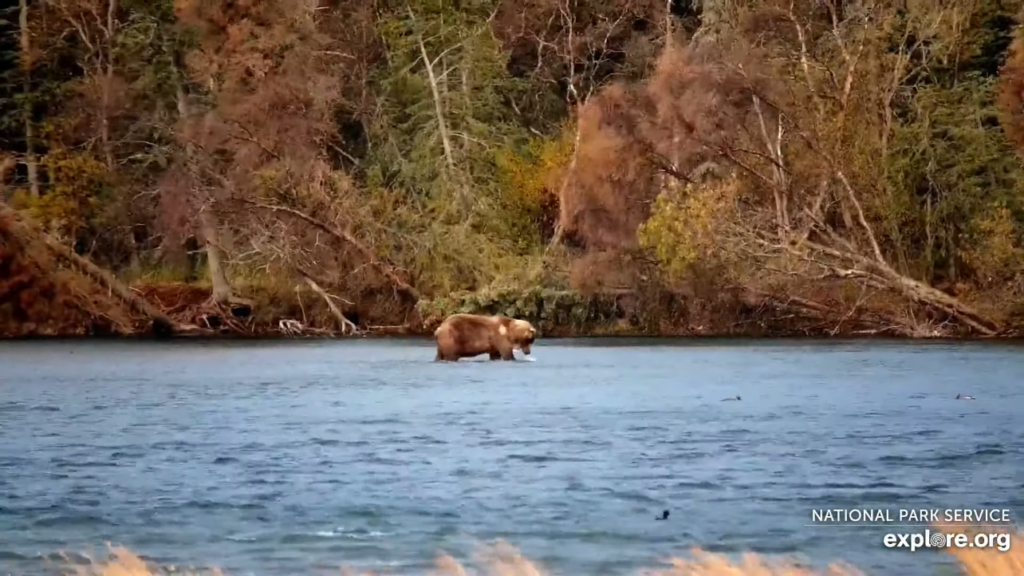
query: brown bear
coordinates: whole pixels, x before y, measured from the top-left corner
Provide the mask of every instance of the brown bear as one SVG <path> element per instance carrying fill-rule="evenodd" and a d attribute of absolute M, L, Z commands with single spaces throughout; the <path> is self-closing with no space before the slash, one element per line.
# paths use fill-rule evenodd
<path fill-rule="evenodd" d="M 485 353 L 489 354 L 491 360 L 515 361 L 513 350 L 519 349 L 529 356 L 531 344 L 536 340 L 537 332 L 530 322 L 502 316 L 490 316 L 470 314 L 454 314 L 445 319 L 434 333 L 437 346 L 437 353 L 435 361 L 457 361 L 461 358 L 474 357 Z"/>

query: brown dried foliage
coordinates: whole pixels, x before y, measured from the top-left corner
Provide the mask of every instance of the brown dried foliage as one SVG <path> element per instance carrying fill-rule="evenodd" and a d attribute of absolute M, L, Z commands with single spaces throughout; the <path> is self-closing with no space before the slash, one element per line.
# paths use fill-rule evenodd
<path fill-rule="evenodd" d="M 613 86 L 583 108 L 579 120 L 580 142 L 576 165 L 569 184 L 563 189 L 559 199 L 560 213 L 559 223 L 567 239 L 573 239 L 592 250 L 604 250 L 628 247 L 635 244 L 635 229 L 648 215 L 648 204 L 654 195 L 655 183 L 648 166 L 642 144 L 630 136 L 638 130 L 634 111 L 639 99 L 636 93 L 621 86 Z"/>
<path fill-rule="evenodd" d="M 645 44 L 654 45 L 653 37 L 662 33 L 659 27 L 664 20 L 666 4 L 661 0 L 616 0 L 609 2 L 589 0 L 571 2 L 564 0 L 506 0 L 500 3 L 493 25 L 494 33 L 510 54 L 511 69 L 517 76 L 533 76 L 548 82 L 562 84 L 572 68 L 576 73 L 577 91 L 583 94 L 597 89 L 605 80 L 624 66 L 642 59 Z"/>
<path fill-rule="evenodd" d="M 1024 156 L 1024 36 L 1018 31 L 1008 50 L 1007 57 L 1000 71 L 999 77 L 1000 81 L 997 104 L 1001 114 L 1000 120 L 1007 138 L 1022 156 Z"/>
<path fill-rule="evenodd" d="M 321 158 L 321 143 L 331 134 L 333 104 L 338 97 L 339 81 L 329 64 L 330 41 L 316 29 L 315 6 L 303 0 L 280 0 L 252 2 L 176 0 L 174 12 L 182 23 L 198 29 L 201 47 L 187 55 L 188 74 L 197 92 L 208 91 L 212 104 L 201 107 L 193 96 L 178 104 L 184 106 L 176 131 L 183 146 L 193 146 L 194 154 L 180 159 L 178 169 L 169 172 L 162 183 L 165 223 L 179 227 L 184 217 L 195 213 L 196 191 L 220 198 L 233 195 L 250 196 L 260 191 L 260 172 L 284 173 L 290 180 L 300 180 Z"/>
<path fill-rule="evenodd" d="M 0 316 L 3 320 L 0 325 L 7 327 L 14 327 L 42 319 L 49 308 L 59 308 L 66 305 L 66 291 L 60 289 L 40 264 L 25 253 L 24 248 L 6 229 L 5 222 L 0 215 Z"/>
<path fill-rule="evenodd" d="M 119 303 L 114 302 L 105 292 L 87 279 L 59 267 L 53 257 L 44 249 L 27 243 L 13 233 L 14 223 L 0 215 L 0 325 L 3 329 L 0 337 L 15 337 L 115 331 L 125 333 L 133 331 L 135 322 Z"/>
<path fill-rule="evenodd" d="M 587 253 L 572 261 L 570 265 L 569 279 L 572 286 L 582 294 L 589 295 L 601 292 L 628 289 L 636 285 L 640 272 L 637 265 L 626 253 L 619 251 L 597 251 Z"/>
<path fill-rule="evenodd" d="M 572 238 L 592 250 L 626 249 L 637 246 L 637 227 L 650 216 L 650 204 L 660 191 L 662 183 L 659 173 L 670 179 L 685 179 L 704 162 L 718 155 L 718 151 L 736 132 L 750 100 L 745 84 L 697 51 L 674 47 L 663 54 L 651 79 L 640 87 L 612 85 L 586 105 L 580 112 L 580 146 L 575 170 L 560 197 L 560 224 L 567 238 Z"/>
<path fill-rule="evenodd" d="M 202 8 L 187 10 L 182 7 L 190 3 L 184 0 L 176 3 L 179 17 L 186 23 L 206 23 L 202 47 L 188 56 L 189 70 L 194 81 L 208 83 L 217 76 L 215 108 L 221 128 L 233 142 L 235 167 L 240 171 L 252 171 L 266 162 L 285 156 L 301 165 L 314 161 L 320 148 L 316 145 L 333 127 L 331 119 L 332 107 L 338 96 L 339 82 L 324 53 L 332 48 L 330 39 L 318 31 L 314 6 L 308 0 L 280 0 L 260 2 L 202 2 Z"/>

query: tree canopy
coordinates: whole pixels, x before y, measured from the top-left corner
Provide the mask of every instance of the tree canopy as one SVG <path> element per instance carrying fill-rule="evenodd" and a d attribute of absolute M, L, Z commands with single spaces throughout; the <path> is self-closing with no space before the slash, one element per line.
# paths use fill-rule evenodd
<path fill-rule="evenodd" d="M 900 333 L 932 333 L 952 322 L 986 334 L 998 334 L 1024 301 L 1024 40 L 1017 30 L 1022 2 L 993 0 L 827 1 L 470 0 L 267 0 L 259 2 L 176 0 L 23 0 L 4 15 L 0 140 L 6 158 L 3 199 L 68 247 L 128 281 L 210 282 L 217 303 L 242 302 L 246 284 L 308 280 L 346 295 L 407 308 L 416 300 L 496 287 L 631 291 L 646 294 L 685 294 L 692 299 L 738 286 L 749 293 L 805 303 L 804 314 L 875 314 Z"/>

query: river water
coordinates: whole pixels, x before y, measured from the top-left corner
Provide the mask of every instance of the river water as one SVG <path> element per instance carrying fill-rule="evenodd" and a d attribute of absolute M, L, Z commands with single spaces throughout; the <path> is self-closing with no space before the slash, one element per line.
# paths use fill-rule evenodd
<path fill-rule="evenodd" d="M 470 559 L 477 544 L 501 537 L 558 575 L 631 574 L 696 546 L 715 552 L 795 555 L 816 566 L 841 559 L 873 574 L 954 574 L 950 554 L 885 548 L 883 534 L 920 529 L 808 526 L 815 508 L 1008 508 L 1016 522 L 1024 515 L 1024 349 L 1005 344 L 952 344 L 541 340 L 533 350 L 536 361 L 435 363 L 428 339 L 346 342 L 17 342 L 0 344 L 0 574 L 50 574 L 55 552 L 103 552 L 108 540 L 165 565 L 219 566 L 229 574 L 321 574 L 347 567 L 424 575 L 440 551 Z M 976 401 L 955 401 L 957 393 L 976 395 Z M 667 521 L 654 521 L 664 508 L 672 513 Z"/>

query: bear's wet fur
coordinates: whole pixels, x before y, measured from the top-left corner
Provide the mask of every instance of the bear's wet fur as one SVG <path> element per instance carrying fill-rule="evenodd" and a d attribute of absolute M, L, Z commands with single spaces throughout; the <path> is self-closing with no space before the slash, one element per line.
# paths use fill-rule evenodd
<path fill-rule="evenodd" d="M 445 319 L 434 333 L 437 346 L 435 361 L 457 361 L 461 358 L 469 358 L 488 353 L 491 360 L 515 361 L 513 351 L 518 348 L 526 355 L 530 355 L 530 348 L 537 336 L 537 331 L 530 322 L 499 315 L 495 316 L 468 314 L 454 314 Z"/>

